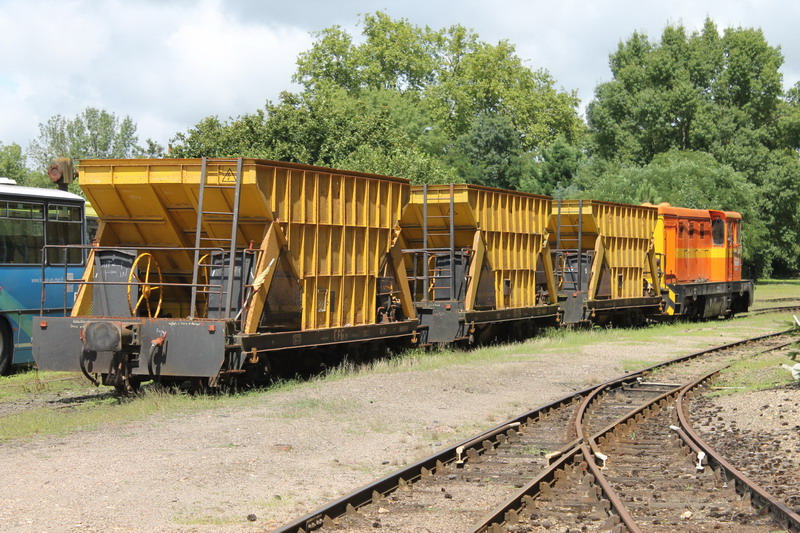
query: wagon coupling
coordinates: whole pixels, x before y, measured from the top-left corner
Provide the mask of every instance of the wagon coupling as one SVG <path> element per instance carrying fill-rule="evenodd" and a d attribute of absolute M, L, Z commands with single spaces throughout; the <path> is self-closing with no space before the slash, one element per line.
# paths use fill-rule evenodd
<path fill-rule="evenodd" d="M 152 340 L 149 352 L 147 367 L 150 378 L 157 381 L 158 377 L 153 370 L 156 353 L 160 351 L 163 353 L 164 345 L 167 335 L 164 331 L 162 334 Z"/>

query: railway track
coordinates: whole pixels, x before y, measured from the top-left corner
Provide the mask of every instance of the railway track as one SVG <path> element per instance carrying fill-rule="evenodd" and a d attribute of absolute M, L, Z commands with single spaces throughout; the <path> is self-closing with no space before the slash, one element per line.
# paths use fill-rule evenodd
<path fill-rule="evenodd" d="M 800 303 L 795 305 L 785 306 L 778 306 L 755 309 L 749 310 L 746 314 L 746 316 L 758 315 L 771 313 L 788 312 L 796 312 L 800 311 Z"/>
<path fill-rule="evenodd" d="M 640 531 L 640 527 L 668 530 L 701 524 L 706 527 L 733 526 L 740 531 L 764 531 L 777 525 L 800 531 L 800 518 L 768 502 L 758 492 L 749 492 L 745 481 L 728 482 L 734 475 L 717 463 L 697 470 L 700 445 L 674 423 L 675 405 L 685 387 L 708 379 L 710 365 L 717 371 L 727 363 L 750 354 L 778 349 L 793 342 L 783 332 L 726 345 L 676 359 L 577 393 L 527 413 L 370 484 L 274 531 L 278 532 L 403 530 L 408 531 L 525 531 L 547 529 Z M 756 499 L 738 497 L 732 488 L 746 494 L 759 494 Z M 763 516 L 758 510 L 769 507 L 770 516 Z"/>

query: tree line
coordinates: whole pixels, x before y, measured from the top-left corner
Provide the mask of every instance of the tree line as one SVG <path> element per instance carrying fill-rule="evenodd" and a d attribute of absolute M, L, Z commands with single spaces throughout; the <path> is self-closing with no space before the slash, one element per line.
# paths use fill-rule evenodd
<path fill-rule="evenodd" d="M 509 41 L 483 42 L 476 32 L 459 25 L 433 30 L 378 12 L 361 16 L 359 39 L 336 25 L 314 33 L 313 46 L 299 55 L 293 81 L 302 87 L 298 92 L 283 91 L 275 102 L 228 120 L 210 115 L 172 138 L 167 149 L 149 139 L 140 147 L 133 120 L 90 107 L 71 120 L 57 115 L 44 124 L 25 154 L 17 144 L 0 145 L 0 173 L 29 184 L 47 183 L 42 171 L 54 157 L 256 157 L 407 177 L 417 183 L 466 182 L 570 198 L 587 198 L 634 203 L 646 202 L 741 211 L 745 218 L 745 259 L 752 276 L 787 275 L 800 270 L 800 84 L 785 92 L 780 68 L 784 58 L 779 47 L 770 45 L 759 28 L 720 28 L 709 18 L 700 30 L 691 32 L 681 25 L 668 25 L 657 40 L 636 31 L 609 53 L 611 80 L 598 85 L 582 119 L 577 94 L 559 87 L 547 70 L 529 68 Z"/>

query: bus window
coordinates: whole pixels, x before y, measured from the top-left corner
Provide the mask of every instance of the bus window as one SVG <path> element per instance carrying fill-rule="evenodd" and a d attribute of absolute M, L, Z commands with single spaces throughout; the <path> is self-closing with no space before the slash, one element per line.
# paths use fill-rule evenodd
<path fill-rule="evenodd" d="M 0 216 L 0 263 L 25 264 L 34 264 L 41 263 L 41 250 L 44 245 L 44 205 L 26 202 L 9 201 L 3 203 L 3 216 Z"/>
<path fill-rule="evenodd" d="M 48 208 L 48 219 L 46 229 L 47 245 L 53 245 L 82 244 L 82 215 L 80 206 L 56 205 L 51 204 Z M 47 258 L 48 264 L 64 264 L 64 249 L 48 249 Z M 67 253 L 67 264 L 80 264 L 82 260 L 82 253 L 80 249 L 70 249 Z"/>
<path fill-rule="evenodd" d="M 720 246 L 725 244 L 725 224 L 724 220 L 720 219 L 714 219 L 712 222 L 712 241 L 715 246 Z"/>
<path fill-rule="evenodd" d="M 75 297 L 77 284 L 67 284 L 67 280 L 80 278 L 85 254 L 80 248 L 68 251 L 68 265 L 64 265 L 63 250 L 50 251 L 45 259 L 62 265 L 43 266 L 42 248 L 47 244 L 84 244 L 83 197 L 53 189 L 23 187 L 0 182 L 0 282 L 3 286 L 0 306 L 0 374 L 12 365 L 34 362 L 30 334 L 32 330 L 32 317 L 40 312 L 45 316 L 62 316 L 68 314 Z M 53 282 L 53 286 L 42 287 L 42 278 Z"/>

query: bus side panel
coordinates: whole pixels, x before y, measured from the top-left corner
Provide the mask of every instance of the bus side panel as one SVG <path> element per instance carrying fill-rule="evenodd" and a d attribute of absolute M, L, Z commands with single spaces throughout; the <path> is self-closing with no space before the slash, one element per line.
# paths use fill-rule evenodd
<path fill-rule="evenodd" d="M 0 317 L 6 321 L 12 334 L 13 354 L 12 364 L 27 363 L 32 362 L 32 358 L 30 344 L 30 336 L 24 344 L 20 340 L 20 332 L 22 329 L 21 324 L 25 324 L 25 318 L 30 325 L 30 318 L 12 310 L 7 312 L 0 312 Z M 0 303 L 5 309 L 3 294 L 4 290 L 0 289 Z M 25 338 L 24 332 L 21 338 Z"/>
<path fill-rule="evenodd" d="M 42 273 L 41 265 L 9 265 L 3 267 L 0 279 L 0 311 L 8 321 L 13 333 L 14 351 L 13 364 L 33 363 L 31 346 L 32 326 L 32 316 L 39 315 L 42 295 L 41 281 Z M 73 306 L 77 285 L 48 285 L 44 305 L 44 314 L 48 316 L 63 316 Z M 63 267 L 47 267 L 45 271 L 45 279 L 64 279 L 64 271 Z M 82 267 L 71 267 L 67 269 L 67 277 L 80 278 Z"/>

